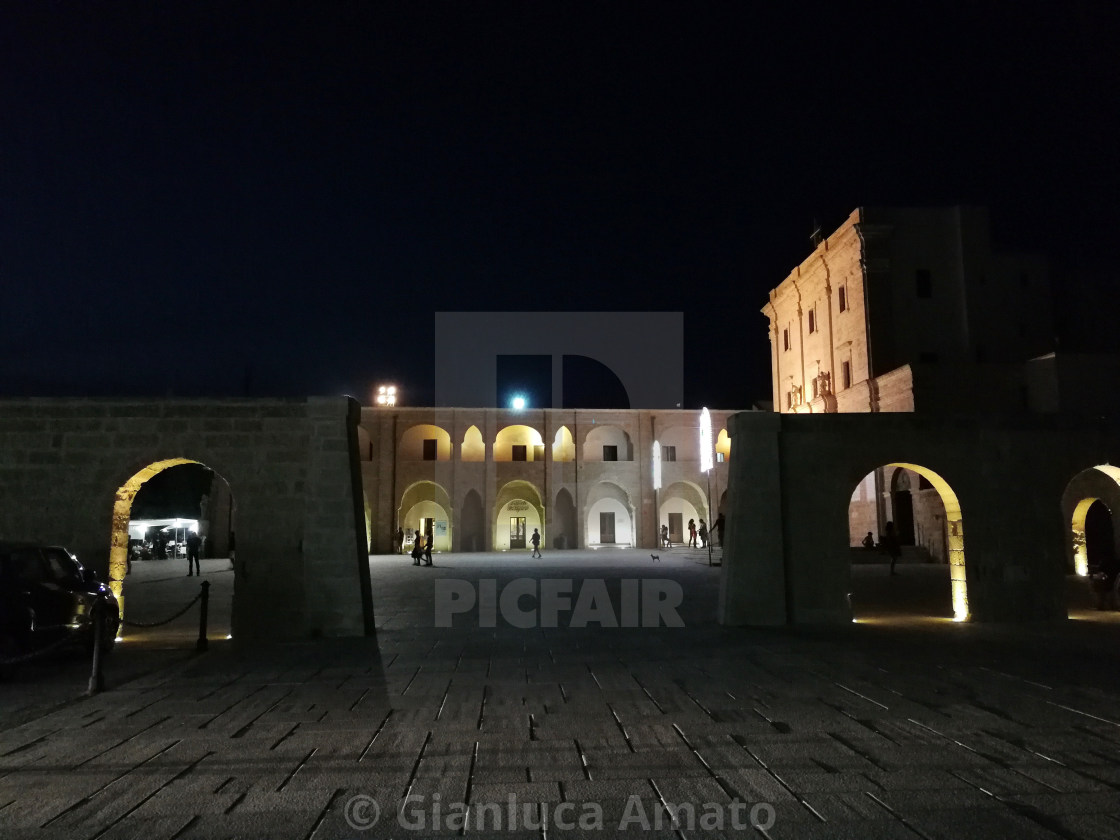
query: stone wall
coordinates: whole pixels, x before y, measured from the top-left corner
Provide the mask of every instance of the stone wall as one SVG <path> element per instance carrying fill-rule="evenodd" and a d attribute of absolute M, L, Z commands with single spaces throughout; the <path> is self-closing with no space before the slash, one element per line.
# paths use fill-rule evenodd
<path fill-rule="evenodd" d="M 0 401 L 0 537 L 66 545 L 118 590 L 124 583 L 121 568 L 109 569 L 115 507 L 132 497 L 123 489 L 151 476 L 151 465 L 183 458 L 208 466 L 228 482 L 236 503 L 237 564 L 233 613 L 234 635 L 239 640 L 304 638 L 319 635 L 361 635 L 373 629 L 366 555 L 357 548 L 366 537 L 355 499 L 356 444 L 351 439 L 357 424 L 357 405 L 344 397 L 300 400 L 93 400 L 39 399 Z"/>
<path fill-rule="evenodd" d="M 729 481 L 729 540 L 725 551 L 720 606 L 721 621 L 728 624 L 839 623 L 851 621 L 848 507 L 852 488 L 875 467 L 895 463 L 920 465 L 945 480 L 960 506 L 969 618 L 980 621 L 1020 621 L 1063 618 L 1066 614 L 1064 587 L 1071 525 L 1061 506 L 1072 503 L 1067 488 L 1084 469 L 1120 459 L 1120 431 L 1103 424 L 1089 424 L 1058 417 L 980 418 L 929 418 L 911 414 L 762 415 L 743 412 L 728 422 L 734 452 Z"/>

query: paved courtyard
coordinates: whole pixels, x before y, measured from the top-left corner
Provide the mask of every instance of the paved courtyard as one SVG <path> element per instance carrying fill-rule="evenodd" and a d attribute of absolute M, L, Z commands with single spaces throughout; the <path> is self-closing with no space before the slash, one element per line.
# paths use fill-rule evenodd
<path fill-rule="evenodd" d="M 853 603 L 861 620 L 849 627 L 799 631 L 729 629 L 714 623 L 719 574 L 703 554 L 676 549 L 653 561 L 649 551 L 551 552 L 535 562 L 526 554 L 436 555 L 434 567 L 414 567 L 406 556 L 370 558 L 378 629 L 377 639 L 325 640 L 242 652 L 215 630 L 209 654 L 191 655 L 197 612 L 168 629 L 128 635 L 108 662 L 106 693 L 78 700 L 87 664 L 78 657 L 28 669 L 0 691 L 0 836 L 18 838 L 405 838 L 437 836 L 535 837 L 586 836 L 833 838 L 1120 838 L 1120 621 L 1089 608 L 1078 581 L 1070 583 L 1078 620 L 1030 627 L 980 627 L 946 620 L 947 580 L 943 567 L 908 564 L 892 579 L 881 564 L 853 567 Z M 625 615 L 626 580 L 676 581 L 684 595 L 678 610 L 685 627 L 567 627 L 518 629 L 501 620 L 481 627 L 477 612 L 456 615 L 453 628 L 436 627 L 435 582 L 467 581 L 488 607 L 487 580 L 497 593 L 515 578 L 573 579 L 575 591 L 600 578 L 618 617 Z M 129 616 L 155 618 L 192 598 L 199 580 L 151 568 L 128 580 Z M 233 577 L 211 560 L 212 609 L 228 604 Z M 467 826 L 461 828 L 457 803 L 467 803 Z M 666 814 L 672 807 L 682 819 L 675 829 Z"/>

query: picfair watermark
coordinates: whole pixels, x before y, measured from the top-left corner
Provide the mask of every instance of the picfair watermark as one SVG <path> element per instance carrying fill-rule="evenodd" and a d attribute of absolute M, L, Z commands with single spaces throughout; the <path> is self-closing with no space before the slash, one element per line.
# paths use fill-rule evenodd
<path fill-rule="evenodd" d="M 669 579 L 620 579 L 614 594 L 605 579 L 582 579 L 577 590 L 572 579 L 547 579 L 518 578 L 502 585 L 495 579 L 472 580 L 444 578 L 435 581 L 434 618 L 436 627 L 452 627 L 455 616 L 476 612 L 480 628 L 496 628 L 498 616 L 508 625 L 521 629 L 595 626 L 611 628 L 685 627 L 677 609 L 683 601 L 683 589 L 679 582 Z"/>

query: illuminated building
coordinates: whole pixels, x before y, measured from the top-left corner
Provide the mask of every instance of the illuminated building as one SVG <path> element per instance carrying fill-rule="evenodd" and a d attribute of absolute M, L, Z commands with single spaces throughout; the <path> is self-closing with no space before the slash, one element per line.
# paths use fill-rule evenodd
<path fill-rule="evenodd" d="M 389 552 L 396 528 L 433 534 L 435 551 L 516 550 L 526 548 L 534 527 L 540 529 L 546 549 L 658 547 L 660 526 L 668 524 L 674 542 L 682 544 L 689 519 L 712 521 L 699 450 L 700 411 L 440 408 L 400 408 L 391 411 L 370 406 L 362 411 L 358 443 L 372 552 Z M 718 512 L 726 487 L 730 444 L 725 428 L 730 411 L 713 411 L 712 507 Z M 661 488 L 655 492 L 651 449 L 654 439 L 661 445 Z"/>

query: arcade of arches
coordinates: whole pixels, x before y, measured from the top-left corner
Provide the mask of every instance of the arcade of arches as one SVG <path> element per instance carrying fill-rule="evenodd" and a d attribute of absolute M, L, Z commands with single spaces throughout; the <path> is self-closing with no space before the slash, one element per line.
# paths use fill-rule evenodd
<path fill-rule="evenodd" d="M 657 547 L 661 525 L 682 529 L 689 519 L 712 521 L 720 506 L 708 502 L 709 485 L 713 500 L 723 499 L 732 444 L 724 427 L 729 412 L 712 412 L 715 466 L 707 478 L 699 469 L 699 411 L 641 411 L 545 410 L 516 412 L 494 409 L 363 409 L 358 446 L 368 526 L 368 546 L 371 553 L 391 552 L 397 528 L 405 530 L 407 543 L 414 532 L 432 533 L 435 551 L 527 550 L 534 528 L 542 535 L 542 547 L 553 549 L 600 547 Z M 662 489 L 654 489 L 652 447 L 656 441 L 661 455 Z"/>

